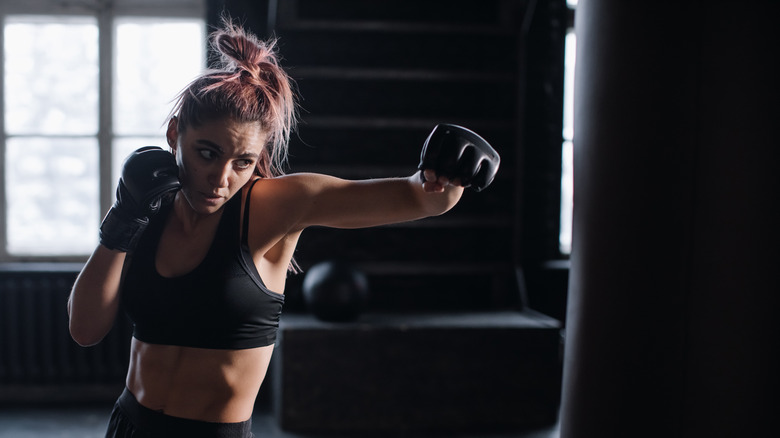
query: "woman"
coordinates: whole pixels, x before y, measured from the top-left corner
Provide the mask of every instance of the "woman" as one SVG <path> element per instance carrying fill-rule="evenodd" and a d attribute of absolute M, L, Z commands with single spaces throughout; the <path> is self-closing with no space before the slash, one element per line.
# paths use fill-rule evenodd
<path fill-rule="evenodd" d="M 76 280 L 68 304 L 71 336 L 83 346 L 99 343 L 112 326 L 121 300 L 135 326 L 125 390 L 114 407 L 107 436 L 172 436 L 249 437 L 252 409 L 272 355 L 287 275 L 299 236 L 304 229 L 313 225 L 346 228 L 367 227 L 443 214 L 457 203 L 464 189 L 429 169 L 406 178 L 347 181 L 319 174 L 281 175 L 288 139 L 295 122 L 295 104 L 289 78 L 278 65 L 273 45 L 264 43 L 229 23 L 212 35 L 212 45 L 222 56 L 224 68 L 205 72 L 181 93 L 168 124 L 167 139 L 171 152 L 152 147 L 141 148 L 126 160 L 117 192 L 117 201 L 101 224 L 101 241 Z"/>

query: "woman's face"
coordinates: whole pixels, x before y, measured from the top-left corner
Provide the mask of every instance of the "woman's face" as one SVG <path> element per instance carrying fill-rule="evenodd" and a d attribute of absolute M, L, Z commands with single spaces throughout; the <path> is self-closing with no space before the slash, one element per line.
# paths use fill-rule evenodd
<path fill-rule="evenodd" d="M 217 211 L 251 179 L 266 142 L 266 133 L 259 123 L 245 123 L 227 119 L 209 121 L 198 127 L 188 126 L 182 133 L 178 129 L 178 120 L 174 118 L 169 123 L 167 135 L 168 141 L 176 157 L 182 184 L 181 193 L 195 212 L 203 214 L 210 214 Z"/>

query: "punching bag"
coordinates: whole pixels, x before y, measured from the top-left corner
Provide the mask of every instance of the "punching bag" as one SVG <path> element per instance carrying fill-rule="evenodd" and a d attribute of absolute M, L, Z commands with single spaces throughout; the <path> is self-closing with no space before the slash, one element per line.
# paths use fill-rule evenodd
<path fill-rule="evenodd" d="M 780 1 L 631 2 L 623 0 L 581 0 L 576 10 L 577 62 L 575 77 L 574 200 L 573 235 L 561 413 L 561 438 L 660 437 L 726 437 L 775 436 L 780 408 L 780 331 L 778 266 L 780 178 L 777 169 L 780 164 L 778 72 L 775 67 L 779 44 Z"/>

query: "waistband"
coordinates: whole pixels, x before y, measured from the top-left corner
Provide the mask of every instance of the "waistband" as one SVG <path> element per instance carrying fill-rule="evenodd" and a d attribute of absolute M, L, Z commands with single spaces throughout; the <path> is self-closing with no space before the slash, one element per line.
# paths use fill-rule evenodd
<path fill-rule="evenodd" d="M 164 436 L 176 436 L 222 438 L 253 438 L 251 431 L 251 419 L 243 422 L 233 423 L 217 423 L 174 417 L 150 409 L 140 404 L 126 387 L 117 402 L 121 410 L 140 428 Z"/>

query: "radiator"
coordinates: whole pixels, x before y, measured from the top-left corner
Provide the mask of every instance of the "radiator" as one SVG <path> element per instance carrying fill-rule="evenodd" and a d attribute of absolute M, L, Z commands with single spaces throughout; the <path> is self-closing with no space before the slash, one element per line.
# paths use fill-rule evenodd
<path fill-rule="evenodd" d="M 19 266 L 4 266 L 0 268 L 0 391 L 5 391 L 1 398 L 9 398 L 9 392 L 22 393 L 26 387 L 32 388 L 83 387 L 98 385 L 117 386 L 124 382 L 129 356 L 129 343 L 131 330 L 125 318 L 119 315 L 115 326 L 103 341 L 96 346 L 85 348 L 78 345 L 71 339 L 68 329 L 67 298 L 78 271 L 78 267 L 69 265 L 31 265 L 23 264 Z"/>

